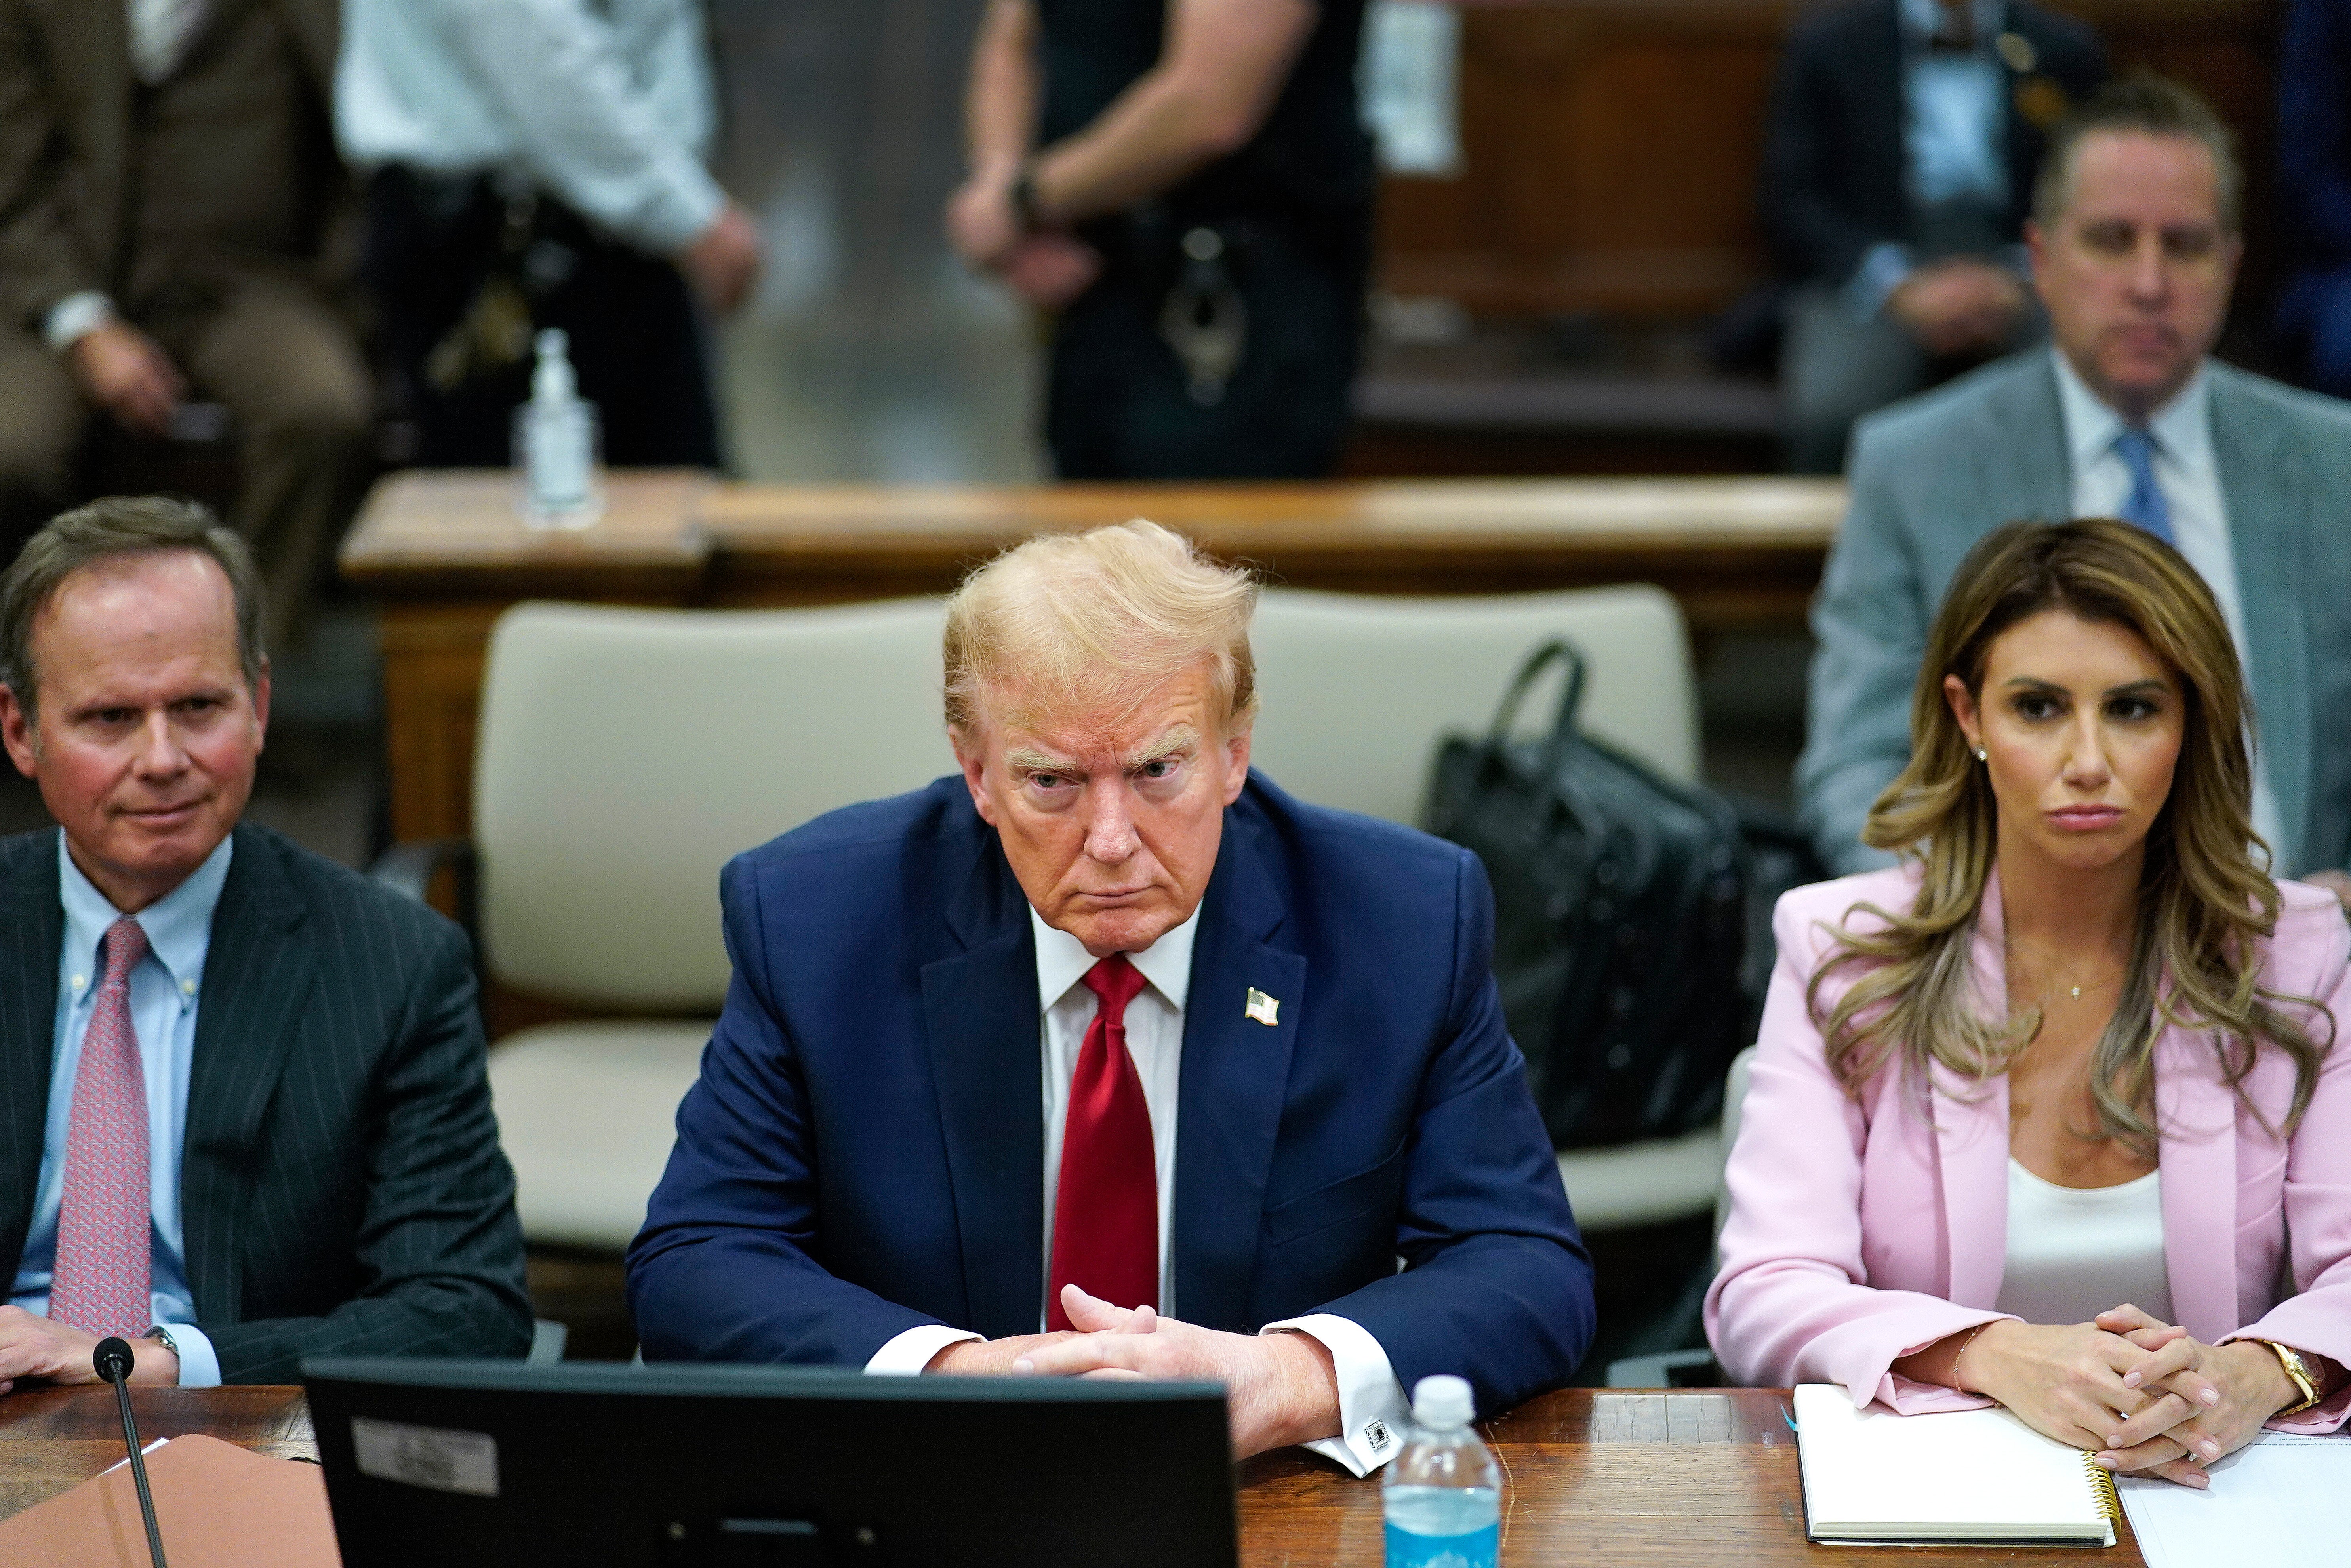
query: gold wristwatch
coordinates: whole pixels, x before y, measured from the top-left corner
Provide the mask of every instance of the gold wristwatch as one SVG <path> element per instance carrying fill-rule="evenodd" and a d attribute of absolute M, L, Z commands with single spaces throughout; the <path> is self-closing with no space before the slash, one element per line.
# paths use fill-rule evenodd
<path fill-rule="evenodd" d="M 2292 1416 L 2310 1409 L 2321 1402 L 2321 1382 L 2303 1354 L 2295 1349 L 2272 1341 L 2256 1339 L 2254 1343 L 2262 1343 L 2276 1355 L 2285 1375 L 2302 1396 L 2298 1402 L 2274 1413 L 2278 1416 Z"/>

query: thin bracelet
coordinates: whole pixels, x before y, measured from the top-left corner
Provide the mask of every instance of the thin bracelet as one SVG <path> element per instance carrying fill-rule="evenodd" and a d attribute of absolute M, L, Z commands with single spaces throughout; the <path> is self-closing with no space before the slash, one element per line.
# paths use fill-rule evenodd
<path fill-rule="evenodd" d="M 1951 1371 L 1955 1381 L 1955 1391 L 1964 1393 L 1976 1393 L 1980 1396 L 1990 1398 L 1990 1395 L 1966 1389 L 1957 1382 L 1959 1376 L 1959 1367 L 1961 1359 L 1971 1345 L 1975 1338 L 1992 1323 L 2002 1320 L 1996 1318 L 1980 1322 L 1970 1332 L 1954 1354 Z"/>

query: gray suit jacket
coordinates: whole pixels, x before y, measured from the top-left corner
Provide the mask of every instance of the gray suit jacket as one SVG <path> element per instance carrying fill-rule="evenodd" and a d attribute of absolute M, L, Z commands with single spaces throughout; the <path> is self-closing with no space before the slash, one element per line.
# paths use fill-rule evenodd
<path fill-rule="evenodd" d="M 225 1382 L 293 1383 L 304 1354 L 521 1356 L 532 1333 L 513 1181 L 492 1117 L 470 960 L 462 933 L 435 913 L 255 825 L 243 825 L 214 919 L 196 1030 L 183 1145 L 182 1196 L 187 1272 L 198 1323 L 216 1348 Z M 31 1218 L 49 1093 L 63 916 L 53 830 L 0 839 L 0 1281 L 14 1277 Z"/>
<path fill-rule="evenodd" d="M 2074 482 L 2051 351 L 2036 349 L 1870 417 L 1855 432 L 1848 510 L 1811 615 L 1818 647 L 1810 674 L 1808 740 L 1796 769 L 1800 816 L 1823 858 L 1842 874 L 1888 862 L 1858 841 L 1870 806 L 1908 760 L 1910 705 L 1928 630 L 1954 570 L 1981 536 L 2010 520 L 2069 518 Z M 2212 433 L 2243 604 L 2252 704 L 2285 841 L 2273 848 L 2280 875 L 2351 864 L 2351 404 L 2296 391 L 2213 361 L 2209 366 Z"/>

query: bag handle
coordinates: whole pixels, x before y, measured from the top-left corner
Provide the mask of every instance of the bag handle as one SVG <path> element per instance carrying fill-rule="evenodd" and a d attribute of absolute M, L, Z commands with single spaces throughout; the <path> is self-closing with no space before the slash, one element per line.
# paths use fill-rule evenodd
<path fill-rule="evenodd" d="M 1522 663 L 1503 696 L 1487 737 L 1489 747 L 1499 752 L 1507 743 L 1527 695 L 1538 677 L 1554 662 L 1565 665 L 1564 687 L 1553 727 L 1543 747 L 1544 776 L 1554 776 L 1566 749 L 1576 735 L 1575 723 L 1584 689 L 1588 666 L 1577 647 L 1564 639 L 1552 639 L 1537 647 Z"/>

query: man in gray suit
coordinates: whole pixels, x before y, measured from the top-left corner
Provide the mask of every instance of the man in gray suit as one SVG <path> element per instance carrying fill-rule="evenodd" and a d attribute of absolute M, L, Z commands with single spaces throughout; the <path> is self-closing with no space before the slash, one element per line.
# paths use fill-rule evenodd
<path fill-rule="evenodd" d="M 497 1145 L 466 942 L 437 914 L 240 819 L 268 718 L 269 685 L 255 567 L 238 538 L 185 502 L 110 499 L 57 517 L 28 543 L 0 585 L 0 738 L 62 826 L 0 841 L 0 1393 L 22 1378 L 87 1383 L 99 1337 L 135 1341 L 137 1382 L 293 1382 L 304 1354 L 521 1355 L 531 1333 L 511 1171 Z"/>
<path fill-rule="evenodd" d="M 1812 614 L 1818 647 L 1810 677 L 1810 734 L 1796 773 L 1801 816 L 1823 857 L 1842 873 L 1887 862 L 1858 840 L 1871 805 L 1908 759 L 1908 707 L 1928 626 L 1953 571 L 1981 535 L 2011 519 L 2118 516 L 2173 541 L 2216 592 L 2247 671 L 2257 717 L 2255 828 L 2271 848 L 2275 871 L 2351 891 L 2351 405 L 2304 393 L 2211 361 L 2240 257 L 2237 171 L 2226 131 L 2194 95 L 2168 82 L 2140 77 L 2104 89 L 2054 134 L 2027 232 L 2036 285 L 2050 315 L 2055 349 L 2011 358 L 1866 420 L 1855 434 L 1849 509 Z"/>

